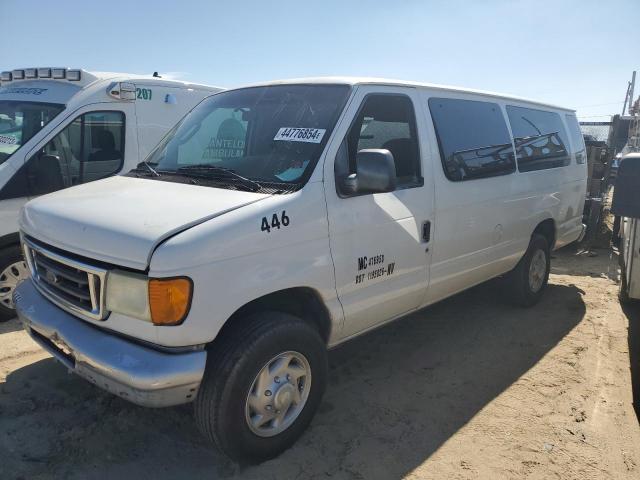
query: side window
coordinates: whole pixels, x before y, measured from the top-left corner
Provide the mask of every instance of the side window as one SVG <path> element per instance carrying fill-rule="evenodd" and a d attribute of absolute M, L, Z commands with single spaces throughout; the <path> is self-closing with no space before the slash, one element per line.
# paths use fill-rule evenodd
<path fill-rule="evenodd" d="M 356 173 L 356 153 L 363 149 L 387 149 L 392 153 L 395 161 L 397 184 L 399 188 L 422 185 L 422 180 L 420 172 L 420 159 L 415 117 L 413 105 L 409 97 L 402 95 L 375 94 L 366 97 L 359 113 L 350 129 L 347 139 L 349 162 L 349 173 Z"/>
<path fill-rule="evenodd" d="M 125 118 L 123 112 L 104 111 L 87 113 L 78 117 L 59 133 L 37 154 L 28 161 L 27 168 L 31 195 L 45 194 L 75 185 L 100 179 L 117 173 L 123 165 L 125 134 Z"/>
<path fill-rule="evenodd" d="M 511 139 L 502 111 L 497 103 L 446 98 L 432 98 L 428 101 L 438 140 L 444 172 L 450 181 L 462 181 L 510 174 L 516 170 Z"/>
<path fill-rule="evenodd" d="M 513 106 L 507 106 L 507 111 L 515 143 L 518 168 L 520 172 L 526 172 L 561 167 L 569 165 L 570 160 L 567 135 L 559 114 L 553 112 Z"/>
<path fill-rule="evenodd" d="M 569 129 L 569 133 L 571 141 L 572 151 L 576 156 L 576 162 L 579 164 L 584 164 L 586 160 L 586 149 L 583 136 L 576 116 L 571 114 L 567 114 L 566 119 Z"/>

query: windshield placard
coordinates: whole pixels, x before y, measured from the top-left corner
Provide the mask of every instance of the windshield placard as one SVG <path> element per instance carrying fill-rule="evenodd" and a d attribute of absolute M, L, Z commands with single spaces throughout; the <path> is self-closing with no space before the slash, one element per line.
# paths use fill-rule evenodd
<path fill-rule="evenodd" d="M 327 129 L 311 128 L 281 127 L 274 138 L 274 141 L 293 141 L 297 142 L 320 143 Z"/>
<path fill-rule="evenodd" d="M 0 144 L 5 145 L 13 145 L 17 143 L 17 141 L 16 137 L 10 136 L 0 135 Z"/>

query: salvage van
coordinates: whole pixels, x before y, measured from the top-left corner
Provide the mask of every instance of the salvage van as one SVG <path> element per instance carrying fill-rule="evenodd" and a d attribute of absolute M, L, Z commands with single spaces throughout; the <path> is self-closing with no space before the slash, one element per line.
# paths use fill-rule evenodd
<path fill-rule="evenodd" d="M 153 77 L 116 73 L 98 73 L 62 68 L 30 68 L 1 72 L 0 77 L 0 321 L 15 317 L 12 294 L 17 283 L 27 275 L 27 268 L 20 252 L 17 220 L 20 209 L 31 198 L 68 187 L 85 183 L 130 170 L 136 166 L 177 122 L 202 99 L 222 89 Z"/>
<path fill-rule="evenodd" d="M 157 407 L 194 402 L 198 427 L 226 455 L 241 462 L 258 462 L 278 455 L 300 436 L 317 410 L 328 378 L 326 349 L 492 278 L 506 275 L 510 300 L 524 307 L 535 305 L 546 289 L 552 251 L 578 239 L 585 230 L 581 221 L 586 188 L 585 148 L 574 111 L 502 95 L 398 81 L 332 78 L 276 82 L 225 91 L 203 101 L 172 130 L 139 168 L 127 174 L 40 197 L 27 204 L 20 218 L 22 242 L 31 277 L 19 285 L 14 295 L 18 315 L 30 336 L 74 373 L 136 404 Z"/>

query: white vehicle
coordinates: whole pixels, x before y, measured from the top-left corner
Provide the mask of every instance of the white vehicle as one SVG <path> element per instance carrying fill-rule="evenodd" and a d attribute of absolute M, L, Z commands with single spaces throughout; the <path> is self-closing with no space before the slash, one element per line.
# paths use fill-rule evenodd
<path fill-rule="evenodd" d="M 21 207 L 32 197 L 128 171 L 135 167 L 176 123 L 203 98 L 222 89 L 153 77 L 116 73 L 98 73 L 60 68 L 31 68 L 2 72 L 0 80 L 0 321 L 14 317 L 12 294 L 17 282 L 26 276 L 27 270 L 20 253 L 17 221 Z"/>
<path fill-rule="evenodd" d="M 20 284 L 14 296 L 19 317 L 34 339 L 76 373 L 115 394 L 145 406 L 166 406 L 194 401 L 199 427 L 228 457 L 254 463 L 276 455 L 291 445 L 308 425 L 319 404 L 327 379 L 326 349 L 493 277 L 508 275 L 511 299 L 527 307 L 539 301 L 548 279 L 551 251 L 578 239 L 584 230 L 581 220 L 586 188 L 585 146 L 573 111 L 500 95 L 453 88 L 383 80 L 333 78 L 278 82 L 225 91 L 202 102 L 161 142 L 137 173 L 70 189 L 29 202 L 21 217 L 22 239 L 32 278 Z"/>
<path fill-rule="evenodd" d="M 633 300 L 640 300 L 640 152 L 623 154 L 619 162 L 618 176 L 615 181 L 612 209 L 613 213 L 622 217 L 620 223 L 620 250 L 619 259 L 621 270 L 620 290 L 619 294 L 621 301 L 626 302 Z"/>

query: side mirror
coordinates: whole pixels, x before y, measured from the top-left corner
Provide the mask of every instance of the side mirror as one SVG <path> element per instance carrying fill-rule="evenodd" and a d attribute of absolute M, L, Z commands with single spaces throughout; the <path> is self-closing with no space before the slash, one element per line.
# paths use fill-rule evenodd
<path fill-rule="evenodd" d="M 391 192 L 396 189 L 396 171 L 394 158 L 390 151 L 386 149 L 363 149 L 358 152 L 356 156 L 356 173 L 349 175 L 342 179 L 341 184 L 341 189 L 344 194 L 351 195 Z"/>
<path fill-rule="evenodd" d="M 621 160 L 616 177 L 614 188 L 611 210 L 615 215 L 632 218 L 640 218 L 640 156 L 633 156 L 625 157 Z"/>

